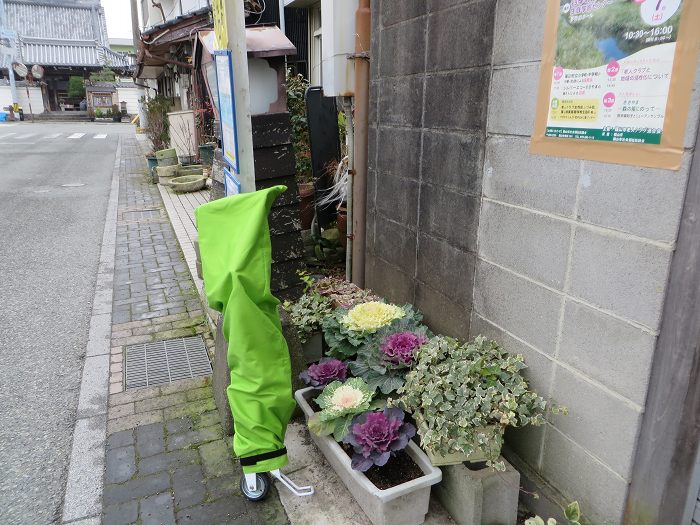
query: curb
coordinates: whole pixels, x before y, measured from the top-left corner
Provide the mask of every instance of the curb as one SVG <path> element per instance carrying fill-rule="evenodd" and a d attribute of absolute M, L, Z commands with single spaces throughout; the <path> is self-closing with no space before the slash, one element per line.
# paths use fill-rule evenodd
<path fill-rule="evenodd" d="M 82 373 L 77 412 L 77 417 L 69 463 L 65 494 L 63 502 L 62 523 L 70 523 L 74 525 L 89 525 L 99 523 L 102 510 L 102 498 L 108 401 L 110 351 L 111 345 L 111 324 L 115 252 L 122 140 L 120 135 L 116 151 L 109 197 L 104 227 L 84 365 Z"/>

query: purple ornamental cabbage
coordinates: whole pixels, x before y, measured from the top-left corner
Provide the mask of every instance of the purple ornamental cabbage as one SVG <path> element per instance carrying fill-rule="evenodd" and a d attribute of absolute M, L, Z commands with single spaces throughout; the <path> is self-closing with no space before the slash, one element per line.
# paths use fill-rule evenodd
<path fill-rule="evenodd" d="M 386 408 L 380 412 L 366 412 L 355 417 L 351 425 L 350 431 L 342 442 L 353 446 L 354 452 L 351 461 L 352 468 L 361 472 L 365 472 L 374 465 L 383 466 L 387 463 L 390 457 L 407 446 L 409 441 L 416 433 L 416 429 L 411 423 L 404 423 L 404 412 L 398 408 Z"/>
<path fill-rule="evenodd" d="M 310 365 L 307 370 L 301 373 L 299 377 L 309 386 L 319 389 L 336 380 L 343 382 L 346 380 L 348 371 L 347 365 L 343 361 L 333 358 L 325 358 L 320 360 L 318 364 Z"/>
<path fill-rule="evenodd" d="M 380 347 L 381 350 L 387 360 L 395 364 L 410 365 L 413 360 L 413 355 L 416 349 L 428 341 L 426 337 L 409 331 L 392 334 L 386 337 Z"/>

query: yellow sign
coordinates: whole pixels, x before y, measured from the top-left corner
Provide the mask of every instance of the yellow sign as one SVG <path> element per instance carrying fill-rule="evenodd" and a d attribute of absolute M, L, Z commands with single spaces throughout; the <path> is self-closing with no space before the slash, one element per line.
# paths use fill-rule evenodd
<path fill-rule="evenodd" d="M 228 36 L 225 12 L 225 0 L 212 0 L 211 3 L 214 22 L 214 27 L 217 49 L 228 49 Z"/>
<path fill-rule="evenodd" d="M 555 121 L 575 121 L 579 122 L 592 121 L 597 121 L 599 105 L 597 99 L 584 99 L 562 100 L 554 98 L 550 105 L 550 120 Z"/>

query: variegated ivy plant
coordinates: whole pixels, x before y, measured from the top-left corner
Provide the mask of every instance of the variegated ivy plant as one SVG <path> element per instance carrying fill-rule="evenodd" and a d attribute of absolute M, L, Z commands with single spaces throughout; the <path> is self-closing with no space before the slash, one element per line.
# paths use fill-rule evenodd
<path fill-rule="evenodd" d="M 422 446 L 439 455 L 459 453 L 472 454 L 478 447 L 485 453 L 489 465 L 501 471 L 506 467 L 498 461 L 503 431 L 507 426 L 520 427 L 530 424 L 537 425 L 544 423 L 545 400 L 531 390 L 520 373 L 525 367 L 522 355 L 509 355 L 497 343 L 480 336 L 466 344 L 454 339 L 438 335 L 419 348 L 414 357 L 414 368 L 407 374 L 405 383 L 398 391 L 400 398 L 391 401 L 414 415 Z M 495 442 L 498 446 L 488 446 Z"/>

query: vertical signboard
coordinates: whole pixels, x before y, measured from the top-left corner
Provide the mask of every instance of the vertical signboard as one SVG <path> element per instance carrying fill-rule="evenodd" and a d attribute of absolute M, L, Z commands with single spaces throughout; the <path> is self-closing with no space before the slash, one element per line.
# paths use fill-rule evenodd
<path fill-rule="evenodd" d="M 224 178 L 225 196 L 237 195 L 241 193 L 241 185 L 239 180 L 226 168 L 224 168 Z"/>
<path fill-rule="evenodd" d="M 232 169 L 234 173 L 239 174 L 238 151 L 238 147 L 234 90 L 234 82 L 232 71 L 231 52 L 228 50 L 214 52 L 216 67 L 220 118 L 222 137 L 223 158 Z"/>
<path fill-rule="evenodd" d="M 700 2 L 689 0 L 549 0 L 535 129 L 531 143 L 531 152 L 617 163 L 679 169 L 682 158 L 685 127 L 700 41 Z"/>

